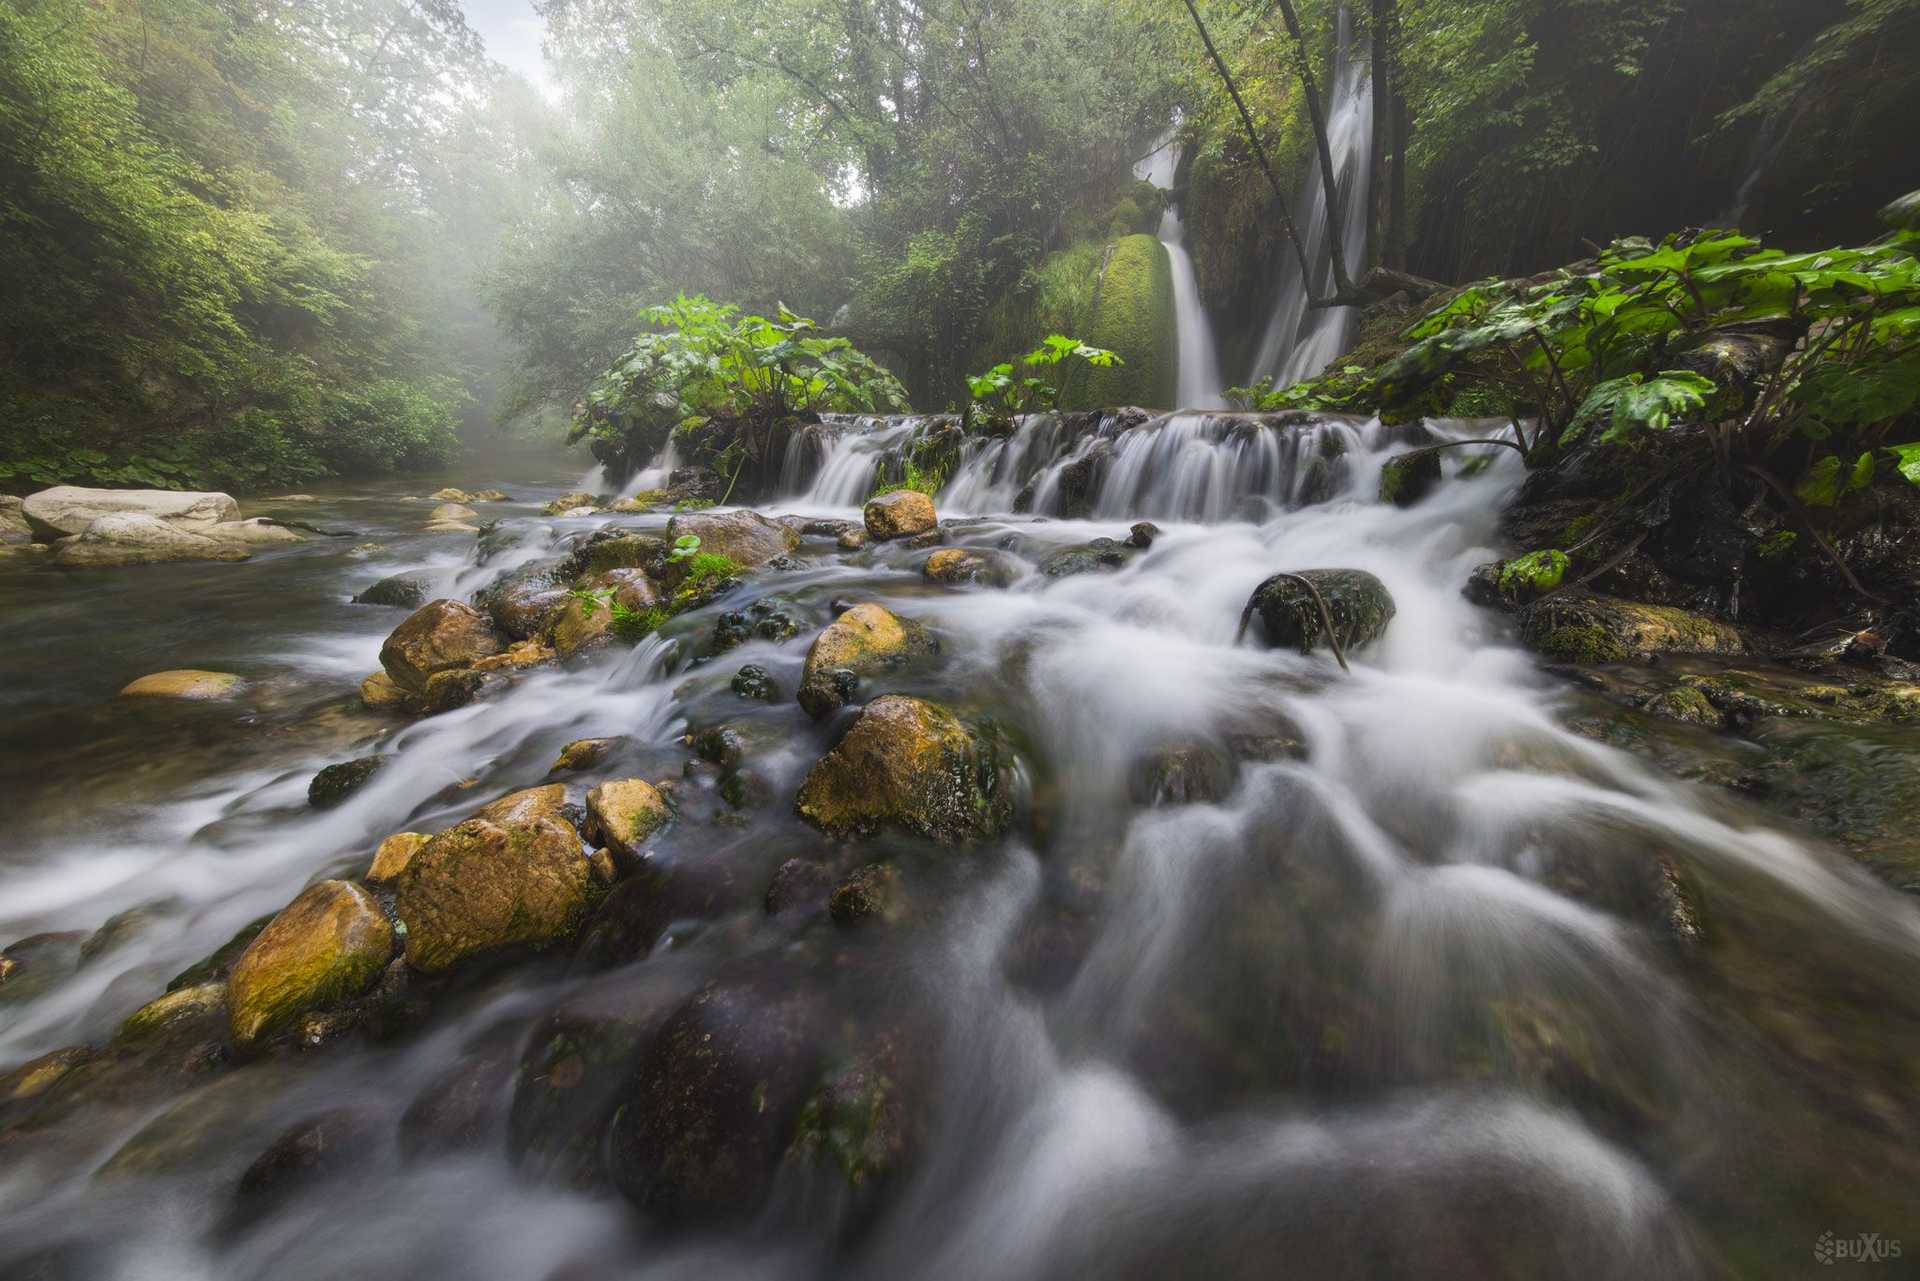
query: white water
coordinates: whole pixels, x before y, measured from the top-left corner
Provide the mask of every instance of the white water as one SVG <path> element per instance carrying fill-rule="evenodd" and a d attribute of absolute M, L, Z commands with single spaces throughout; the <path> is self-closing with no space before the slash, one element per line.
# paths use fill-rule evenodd
<path fill-rule="evenodd" d="M 1170 261 L 1178 350 L 1177 406 L 1190 409 L 1222 408 L 1225 383 L 1221 373 L 1211 322 L 1202 304 L 1191 257 L 1185 245 L 1184 223 L 1177 204 L 1169 200 L 1158 233 Z M 1171 189 L 1181 154 L 1171 130 L 1135 168 L 1136 176 L 1163 190 Z"/>
<path fill-rule="evenodd" d="M 1349 275 L 1357 282 L 1366 254 L 1373 99 L 1369 65 L 1356 46 L 1351 16 L 1344 6 L 1340 11 L 1327 110 L 1327 132 L 1342 216 L 1337 227 L 1328 208 L 1317 155 L 1291 207 L 1311 274 L 1303 281 L 1291 245 L 1284 248 L 1282 277 L 1276 303 L 1253 364 L 1251 377 L 1272 376 L 1276 388 L 1319 375 L 1347 346 L 1353 316 L 1351 308 L 1308 308 L 1309 299 L 1333 293 L 1330 240 L 1338 235 Z"/>

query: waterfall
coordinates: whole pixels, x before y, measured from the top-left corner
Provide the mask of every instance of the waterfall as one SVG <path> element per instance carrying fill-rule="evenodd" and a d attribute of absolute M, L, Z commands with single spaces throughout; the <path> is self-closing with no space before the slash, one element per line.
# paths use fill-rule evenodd
<path fill-rule="evenodd" d="M 1359 272 L 1366 252 L 1373 106 L 1369 64 L 1356 48 L 1350 14 L 1344 6 L 1339 13 L 1327 117 L 1328 146 L 1341 199 L 1342 224 L 1335 229 L 1316 157 L 1292 206 L 1310 273 L 1304 282 L 1292 253 L 1287 254 L 1277 301 L 1252 367 L 1252 377 L 1271 375 L 1277 387 L 1318 375 L 1348 345 L 1352 308 L 1309 309 L 1310 297 L 1329 295 L 1333 287 L 1328 237 L 1338 234 L 1351 276 Z"/>
<path fill-rule="evenodd" d="M 1178 358 L 1176 401 L 1180 407 L 1198 409 L 1223 407 L 1222 391 L 1224 387 L 1211 326 L 1201 302 L 1191 257 L 1185 246 L 1185 226 L 1177 203 L 1169 200 L 1157 233 L 1170 258 L 1175 315 Z M 1136 176 L 1163 190 L 1171 189 L 1181 153 L 1170 129 L 1159 141 L 1153 151 L 1135 167 Z"/>

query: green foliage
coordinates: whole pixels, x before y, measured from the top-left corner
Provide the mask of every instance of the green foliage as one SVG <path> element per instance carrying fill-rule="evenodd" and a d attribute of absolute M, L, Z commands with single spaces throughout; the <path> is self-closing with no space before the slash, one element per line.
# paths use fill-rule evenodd
<path fill-rule="evenodd" d="M 1228 387 L 1222 395 L 1235 408 L 1265 412 L 1296 410 L 1312 412 L 1345 412 L 1365 408 L 1373 386 L 1362 366 L 1344 365 L 1315 379 L 1302 381 L 1276 388 L 1272 376 L 1263 376 L 1249 385 Z"/>
<path fill-rule="evenodd" d="M 872 492 L 873 497 L 902 490 L 910 490 L 922 493 L 931 497 L 937 495 L 951 477 L 940 471 L 923 470 L 913 459 L 904 459 L 900 464 L 902 479 L 877 484 Z"/>
<path fill-rule="evenodd" d="M 1610 442 L 1626 439 L 1636 430 L 1665 430 L 1675 418 L 1703 410 L 1716 385 L 1700 374 L 1684 370 L 1665 370 L 1652 377 L 1636 372 L 1595 384 L 1575 411 L 1569 431 L 1576 432 L 1589 425 L 1606 424 L 1599 439 Z"/>
<path fill-rule="evenodd" d="M 1099 280 L 1097 297 L 1088 327 L 1083 332 L 1088 343 L 1120 353 L 1124 364 L 1071 369 L 1060 385 L 1060 404 L 1064 409 L 1133 404 L 1151 408 L 1171 408 L 1179 369 L 1170 262 L 1164 246 L 1152 236 L 1135 235 L 1116 242 Z"/>
<path fill-rule="evenodd" d="M 738 309 L 698 296 L 679 295 L 672 303 L 646 308 L 640 318 L 655 329 L 637 335 L 628 351 L 600 376 L 578 405 L 569 443 L 590 436 L 601 461 L 629 473 L 664 445 L 670 435 L 701 435 L 718 468 L 735 472 L 746 460 L 765 461 L 775 423 L 798 416 L 827 412 L 873 412 L 906 408 L 904 388 L 888 370 L 854 348 L 846 338 L 822 336 L 813 322 L 780 307 L 776 318 L 739 314 Z"/>
<path fill-rule="evenodd" d="M 618 600 L 613 589 L 599 589 L 577 586 L 569 590 L 568 595 L 578 603 L 582 617 L 591 619 L 602 607 L 610 611 L 608 630 L 610 635 L 626 644 L 636 644 L 665 624 L 673 616 L 668 610 L 655 606 L 640 610 L 633 610 Z"/>
<path fill-rule="evenodd" d="M 1523 595 L 1538 595 L 1559 586 L 1571 562 L 1569 556 L 1559 549 L 1540 549 L 1506 561 L 1500 567 L 1497 578 L 1498 587 L 1506 595 L 1517 598 Z"/>
<path fill-rule="evenodd" d="M 970 400 L 969 415 L 995 421 L 1007 422 L 1017 415 L 1053 407 L 1059 401 L 1060 389 L 1056 383 L 1023 371 L 1055 368 L 1070 360 L 1101 370 L 1126 363 L 1114 352 L 1058 333 L 1046 336 L 1039 347 L 1014 362 L 1004 362 L 981 374 L 966 377 Z M 938 485 L 923 492 L 937 492 Z M 920 488 L 918 484 L 895 487 Z"/>

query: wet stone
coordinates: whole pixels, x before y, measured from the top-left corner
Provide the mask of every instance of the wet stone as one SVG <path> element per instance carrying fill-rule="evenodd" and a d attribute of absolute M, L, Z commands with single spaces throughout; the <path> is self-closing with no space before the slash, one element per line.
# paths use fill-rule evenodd
<path fill-rule="evenodd" d="M 1299 580 L 1309 580 L 1323 601 L 1343 650 L 1352 651 L 1380 637 L 1396 613 L 1392 597 L 1377 577 L 1365 571 L 1342 569 L 1309 569 L 1296 574 L 1277 574 L 1261 583 L 1253 593 L 1242 616 L 1241 627 L 1268 648 L 1291 649 L 1304 655 L 1327 644 L 1326 627 L 1313 591 Z"/>
<path fill-rule="evenodd" d="M 365 787 L 388 762 L 390 758 L 382 756 L 371 756 L 327 766 L 315 774 L 308 787 L 308 801 L 314 808 L 327 809 L 340 805 L 355 793 Z"/>
<path fill-rule="evenodd" d="M 729 685 L 733 692 L 743 698 L 759 701 L 778 702 L 782 695 L 777 683 L 766 669 L 756 664 L 748 664 L 743 666 L 735 673 Z"/>

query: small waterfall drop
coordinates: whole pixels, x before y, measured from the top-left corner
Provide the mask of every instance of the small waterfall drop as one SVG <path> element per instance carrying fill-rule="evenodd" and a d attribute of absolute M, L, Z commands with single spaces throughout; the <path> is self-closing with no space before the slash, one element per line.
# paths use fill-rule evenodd
<path fill-rule="evenodd" d="M 1338 234 L 1351 276 L 1359 272 L 1366 252 L 1373 103 L 1369 64 L 1357 49 L 1350 12 L 1343 6 L 1339 14 L 1331 82 L 1334 88 L 1327 110 L 1327 134 L 1343 216 L 1337 229 L 1328 208 L 1318 159 L 1310 167 L 1293 207 L 1310 273 L 1304 282 L 1292 254 L 1288 251 L 1276 305 L 1253 364 L 1252 376 L 1271 375 L 1277 387 L 1319 375 L 1347 346 L 1353 315 L 1351 308 L 1309 309 L 1310 298 L 1330 295 L 1333 286 L 1328 237 Z"/>
<path fill-rule="evenodd" d="M 1224 407 L 1222 378 L 1213 332 L 1201 301 L 1191 257 L 1185 246 L 1185 227 L 1178 205 L 1169 200 L 1157 233 L 1170 258 L 1175 315 L 1178 356 L 1176 399 L 1178 406 L 1195 410 Z M 1170 129 L 1152 152 L 1135 166 L 1136 176 L 1163 190 L 1171 190 L 1181 153 Z"/>

